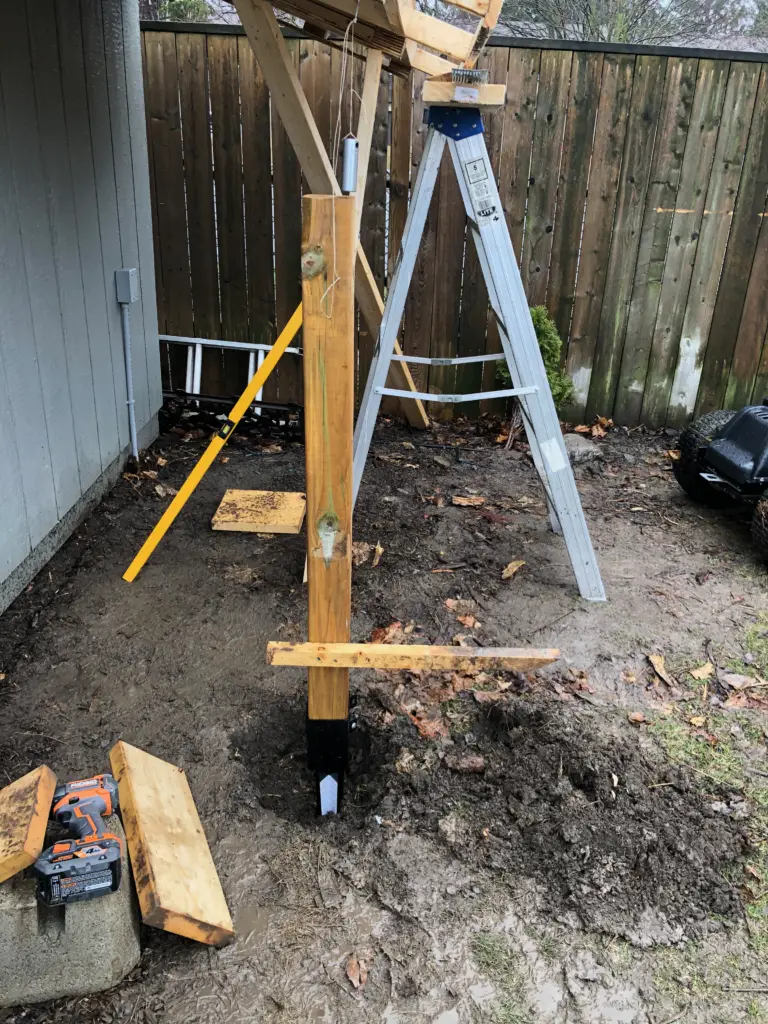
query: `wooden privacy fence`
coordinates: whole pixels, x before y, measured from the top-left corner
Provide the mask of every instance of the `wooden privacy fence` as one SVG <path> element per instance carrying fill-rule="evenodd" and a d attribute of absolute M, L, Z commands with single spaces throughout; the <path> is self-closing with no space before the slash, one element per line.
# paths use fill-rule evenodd
<path fill-rule="evenodd" d="M 575 420 L 611 414 L 619 423 L 680 426 L 695 412 L 762 399 L 768 381 L 768 58 L 747 54 L 587 44 L 490 45 L 481 59 L 493 82 L 507 82 L 507 107 L 486 118 L 487 140 L 529 301 L 547 305 L 562 333 L 566 366 L 576 385 L 576 398 L 565 414 Z M 246 39 L 237 28 L 144 26 L 143 47 L 161 333 L 271 343 L 300 300 L 301 172 Z M 444 163 L 436 188 L 404 318 L 402 344 L 407 353 L 436 357 L 498 351 L 499 343 L 455 179 Z M 382 76 L 361 231 L 362 243 L 381 289 L 391 274 L 425 137 L 420 100 L 421 75 L 407 79 Z M 340 51 L 315 41 L 291 39 L 287 42 L 320 131 L 329 146 L 339 109 Z M 493 363 L 455 368 L 412 366 L 421 391 L 479 391 L 495 387 Z M 202 391 L 225 395 L 239 393 L 245 382 L 247 355 L 214 351 L 205 353 Z M 301 372 L 297 356 L 284 358 L 264 393 L 265 400 L 302 402 Z M 358 398 L 370 364 L 373 341 L 361 321 L 358 333 Z M 166 383 L 183 387 L 182 351 L 165 356 Z M 357 100 L 342 103 L 342 136 L 357 122 Z M 460 407 L 470 415 L 501 409 L 489 402 Z M 356 91 L 362 86 L 362 61 L 353 61 Z"/>

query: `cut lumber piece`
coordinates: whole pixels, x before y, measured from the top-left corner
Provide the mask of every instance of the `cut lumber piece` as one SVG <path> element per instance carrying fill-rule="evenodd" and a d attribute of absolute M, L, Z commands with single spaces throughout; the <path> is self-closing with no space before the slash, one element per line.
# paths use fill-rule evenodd
<path fill-rule="evenodd" d="M 476 35 L 463 29 L 437 19 L 420 11 L 401 7 L 401 16 L 406 35 L 415 42 L 460 61 L 466 60 L 472 53 Z"/>
<path fill-rule="evenodd" d="M 120 803 L 135 884 L 144 923 L 210 945 L 223 946 L 234 940 L 234 932 L 231 918 L 186 776 L 180 768 L 119 740 L 109 753 L 112 770 L 118 782 Z"/>
<path fill-rule="evenodd" d="M 506 98 L 506 84 L 497 84 L 479 83 L 470 85 L 446 81 L 427 80 L 423 85 L 422 98 L 424 106 L 437 105 L 470 107 L 471 108 L 494 109 L 504 105 Z"/>
<path fill-rule="evenodd" d="M 316 666 L 346 668 L 374 668 L 386 670 L 418 669 L 440 671 L 450 670 L 465 671 L 471 669 L 528 671 L 552 663 L 560 657 L 558 649 L 495 648 L 468 648 L 445 646 L 342 643 L 297 643 L 272 641 L 267 644 L 267 661 L 272 664 L 286 666 Z"/>
<path fill-rule="evenodd" d="M 303 198 L 302 282 L 306 460 L 309 637 L 315 641 L 348 641 L 350 633 L 351 601 L 351 537 L 353 498 L 352 449 L 354 406 L 354 275 L 357 223 L 356 198 L 308 195 Z M 327 665 L 309 670 L 308 719 L 347 720 L 349 677 L 347 669 Z"/>
<path fill-rule="evenodd" d="M 306 508 L 306 498 L 303 493 L 250 490 L 227 489 L 223 498 L 212 520 L 212 528 L 216 530 L 257 533 L 299 534 L 303 522 Z"/>
<path fill-rule="evenodd" d="M 0 790 L 0 883 L 31 865 L 42 851 L 57 778 L 47 766 L 42 765 Z"/>

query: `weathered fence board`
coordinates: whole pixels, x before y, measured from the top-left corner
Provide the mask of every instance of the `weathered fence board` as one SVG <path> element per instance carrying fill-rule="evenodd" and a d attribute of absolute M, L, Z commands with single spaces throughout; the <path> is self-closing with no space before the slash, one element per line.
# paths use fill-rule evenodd
<path fill-rule="evenodd" d="M 546 303 L 564 340 L 563 360 L 575 383 L 575 398 L 564 414 L 574 420 L 606 414 L 625 424 L 680 425 L 696 411 L 760 399 L 768 381 L 768 227 L 768 57 L 701 51 L 519 40 L 489 47 L 480 59 L 493 81 L 507 83 L 506 108 L 486 116 L 486 136 L 503 206 L 531 304 Z M 244 35 L 231 28 L 153 25 L 144 31 L 145 83 L 161 329 L 172 333 L 268 342 L 285 323 L 300 299 L 299 267 L 302 179 L 298 163 Z M 404 316 L 403 351 L 422 356 L 470 355 L 498 350 L 501 343 L 448 160 L 441 169 Z M 421 75 L 394 79 L 385 70 L 380 83 L 360 239 L 382 293 L 391 278 L 426 133 L 420 96 Z M 287 41 L 322 138 L 337 162 L 334 143 L 356 128 L 364 63 L 352 58 L 342 93 L 342 53 L 324 43 L 292 37 Z M 476 391 L 498 387 L 495 363 L 457 368 L 413 366 L 414 378 L 423 390 Z M 205 352 L 202 391 L 229 395 L 243 388 L 247 361 L 239 352 Z M 300 361 L 286 356 L 266 388 L 266 400 L 302 402 Z M 359 320 L 357 340 L 357 396 L 359 401 L 375 342 Z M 166 386 L 184 386 L 184 352 L 171 349 L 164 361 Z M 470 416 L 505 411 L 498 399 L 457 409 Z M 452 416 L 454 406 L 431 409 L 438 416 Z"/>

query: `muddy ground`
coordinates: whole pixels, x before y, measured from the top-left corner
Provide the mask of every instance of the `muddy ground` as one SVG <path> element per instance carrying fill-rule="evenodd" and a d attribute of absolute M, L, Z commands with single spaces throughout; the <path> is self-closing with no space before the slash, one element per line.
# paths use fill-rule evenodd
<path fill-rule="evenodd" d="M 353 580 L 353 639 L 365 641 L 378 629 L 397 642 L 559 647 L 562 660 L 536 675 L 353 674 L 352 761 L 343 816 L 319 821 L 304 760 L 305 683 L 302 671 L 265 665 L 266 641 L 306 637 L 303 537 L 211 532 L 210 521 L 226 487 L 303 490 L 303 448 L 288 436 L 235 437 L 135 584 L 120 576 L 205 444 L 178 426 L 147 453 L 143 475 L 126 476 L 0 621 L 0 768 L 8 781 L 45 761 L 63 778 L 108 769 L 108 749 L 120 737 L 186 769 L 236 924 L 237 942 L 220 952 L 146 929 L 141 965 L 110 994 L 2 1012 L 0 1021 L 165 1024 L 263 1022 L 575 1022 L 768 1021 L 768 721 L 761 673 L 768 671 L 765 567 L 753 554 L 744 512 L 714 512 L 692 505 L 673 482 L 669 436 L 614 431 L 598 441 L 600 458 L 576 470 L 609 599 L 603 606 L 579 600 L 562 542 L 551 534 L 540 489 L 523 445 L 506 451 L 495 424 L 443 426 L 419 435 L 386 420 L 378 429 L 356 516 L 356 540 L 384 548 L 378 565 L 361 549 Z M 505 581 L 501 571 L 514 560 L 526 563 Z M 484 504 L 453 505 L 455 497 L 485 498 Z"/>

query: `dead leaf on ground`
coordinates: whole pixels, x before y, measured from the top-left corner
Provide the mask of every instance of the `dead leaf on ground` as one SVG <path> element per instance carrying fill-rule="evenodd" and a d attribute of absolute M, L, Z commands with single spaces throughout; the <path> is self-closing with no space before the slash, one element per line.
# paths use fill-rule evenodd
<path fill-rule="evenodd" d="M 622 681 L 626 683 L 635 683 L 637 679 L 636 673 L 630 670 L 623 670 L 621 674 Z"/>
<path fill-rule="evenodd" d="M 375 568 L 379 565 L 381 558 L 384 553 L 384 548 L 378 540 L 374 549 L 374 555 L 372 563 L 372 567 Z"/>
<path fill-rule="evenodd" d="M 475 700 L 478 704 L 489 704 L 508 699 L 507 698 L 507 693 L 498 691 L 494 692 L 488 691 L 482 691 L 476 690 L 473 695 Z"/>
<path fill-rule="evenodd" d="M 711 677 L 715 671 L 714 666 L 710 661 L 689 672 L 694 679 L 701 681 Z"/>
<path fill-rule="evenodd" d="M 723 705 L 723 707 L 730 709 L 735 708 L 743 708 L 749 706 L 747 695 L 744 693 L 736 693 L 727 698 Z"/>
<path fill-rule="evenodd" d="M 469 614 L 470 615 L 462 615 L 457 617 L 458 622 L 470 629 L 479 628 L 481 624 L 478 621 L 473 615 Z"/>
<path fill-rule="evenodd" d="M 702 728 L 706 722 L 706 718 L 703 716 L 694 716 L 689 719 L 689 724 L 693 725 L 696 728 Z"/>
<path fill-rule="evenodd" d="M 495 437 L 495 442 L 499 444 L 504 443 L 508 440 L 509 436 L 508 434 L 501 433 Z"/>
<path fill-rule="evenodd" d="M 475 609 L 475 605 L 474 601 L 462 599 L 455 599 L 449 598 L 444 601 L 445 607 L 457 616 L 462 615 L 467 615 L 473 613 Z"/>
<path fill-rule="evenodd" d="M 156 470 L 142 470 L 140 475 L 147 478 L 152 479 L 157 479 L 158 474 Z"/>
<path fill-rule="evenodd" d="M 645 716 L 642 712 L 636 711 L 628 714 L 628 719 L 631 723 L 636 724 L 644 724 L 648 722 Z"/>
<path fill-rule="evenodd" d="M 281 445 L 275 444 L 270 444 L 260 449 L 262 454 L 272 454 L 281 453 L 283 449 Z"/>
<path fill-rule="evenodd" d="M 746 689 L 756 684 L 756 680 L 751 677 L 745 675 L 733 673 L 725 673 L 720 676 L 721 681 L 730 688 L 736 690 L 741 690 Z"/>
<path fill-rule="evenodd" d="M 672 461 L 676 461 L 680 459 L 680 451 L 676 449 L 666 450 L 664 453 L 665 456 Z"/>
<path fill-rule="evenodd" d="M 168 460 L 162 456 L 158 456 L 156 459 L 156 464 L 161 467 L 163 467 L 167 465 Z"/>
<path fill-rule="evenodd" d="M 415 450 L 415 445 L 411 442 L 407 441 L 403 441 L 402 444 L 403 447 L 411 450 Z"/>
<path fill-rule="evenodd" d="M 362 989 L 366 984 L 368 977 L 368 966 L 365 960 L 359 958 L 354 954 L 349 957 L 346 967 L 346 974 L 353 987 L 357 990 Z"/>
<path fill-rule="evenodd" d="M 447 737 L 450 731 L 447 722 L 441 717 L 437 716 L 427 717 L 408 711 L 408 716 L 416 727 L 421 737 L 425 739 L 435 739 L 439 737 Z"/>
<path fill-rule="evenodd" d="M 665 665 L 665 660 L 664 655 L 656 654 L 649 654 L 647 657 L 657 676 L 669 686 L 673 688 L 677 685 L 667 671 Z"/>
<path fill-rule="evenodd" d="M 378 644 L 392 644 L 397 643 L 402 637 L 404 632 L 401 621 L 395 621 L 385 627 L 380 627 L 373 630 L 371 634 L 371 643 Z"/>
<path fill-rule="evenodd" d="M 365 563 L 374 549 L 373 545 L 367 542 L 359 541 L 353 541 L 351 547 L 351 554 L 353 565 L 357 567 Z"/>
<path fill-rule="evenodd" d="M 591 429 L 589 425 L 582 424 L 576 426 L 573 428 L 574 432 L 581 434 L 589 434 Z"/>
<path fill-rule="evenodd" d="M 506 580 L 512 578 L 526 563 L 522 560 L 518 560 L 516 561 L 512 561 L 506 565 L 502 572 L 502 580 Z"/>
<path fill-rule="evenodd" d="M 452 497 L 452 504 L 456 506 L 467 507 L 478 507 L 484 505 L 486 501 L 486 497 L 476 496 L 458 496 L 456 495 Z"/>
<path fill-rule="evenodd" d="M 443 762 L 454 771 L 466 773 L 481 773 L 486 769 L 485 760 L 482 755 L 474 754 L 461 755 L 455 754 L 447 754 Z"/>
<path fill-rule="evenodd" d="M 227 464 L 230 460 L 230 456 L 225 456 L 227 457 L 221 457 L 220 462 L 223 464 Z"/>

